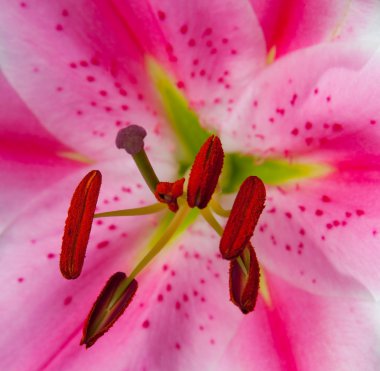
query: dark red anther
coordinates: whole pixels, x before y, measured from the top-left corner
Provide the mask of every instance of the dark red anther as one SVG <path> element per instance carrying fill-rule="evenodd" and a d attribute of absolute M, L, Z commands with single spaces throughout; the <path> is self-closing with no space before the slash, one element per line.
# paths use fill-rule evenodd
<path fill-rule="evenodd" d="M 183 194 L 183 186 L 185 179 L 181 178 L 173 183 L 169 182 L 159 182 L 156 187 L 155 196 L 159 202 L 168 204 L 169 209 L 175 213 L 178 209 L 178 205 L 177 198 Z"/>
<path fill-rule="evenodd" d="M 190 174 L 187 193 L 187 200 L 190 207 L 197 207 L 201 209 L 205 208 L 210 200 L 214 192 L 218 182 L 219 177 L 221 173 L 223 165 L 224 153 L 220 139 L 212 134 L 202 146 L 195 159 Z"/>
<path fill-rule="evenodd" d="M 238 257 L 242 252 L 252 236 L 257 223 L 265 205 L 266 192 L 265 187 L 261 179 L 255 176 L 249 176 L 242 184 L 236 197 L 228 220 L 223 233 L 220 243 L 220 251 L 223 258 L 229 260 Z"/>
<path fill-rule="evenodd" d="M 92 225 L 93 218 L 100 189 L 102 177 L 98 170 L 93 170 L 86 175 L 79 184 L 74 192 L 68 212 L 62 242 L 62 246 L 60 260 L 60 269 L 63 276 L 68 279 L 75 279 L 80 275 L 83 265 L 87 246 Z"/>
<path fill-rule="evenodd" d="M 240 265 L 236 259 L 233 259 L 230 263 L 230 297 L 232 302 L 239 307 L 242 312 L 246 314 L 254 310 L 256 304 L 259 288 L 260 273 L 259 264 L 254 250 L 251 244 L 249 242 L 240 256 L 247 270 L 248 275 L 244 273 Z"/>
<path fill-rule="evenodd" d="M 133 279 L 118 299 L 115 295 L 118 295 L 118 289 L 128 280 L 124 272 L 118 272 L 110 277 L 93 306 L 88 316 L 84 326 L 81 344 L 85 344 L 87 348 L 91 347 L 97 340 L 100 337 L 112 327 L 112 326 L 123 313 L 130 303 L 138 287 L 137 280 Z"/>

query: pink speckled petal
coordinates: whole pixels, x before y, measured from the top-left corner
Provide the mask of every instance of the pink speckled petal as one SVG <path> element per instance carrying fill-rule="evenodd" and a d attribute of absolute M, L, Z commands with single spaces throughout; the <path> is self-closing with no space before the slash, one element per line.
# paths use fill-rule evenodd
<path fill-rule="evenodd" d="M 234 369 L 247 370 L 258 369 L 276 371 L 320 371 L 329 370 L 344 371 L 350 369 L 357 369 L 369 371 L 377 369 L 380 360 L 377 350 L 377 345 L 379 341 L 380 327 L 378 316 L 379 305 L 377 304 L 341 298 L 338 300 L 324 296 L 313 295 L 292 287 L 278 277 L 267 273 L 268 285 L 271 298 L 271 305 L 266 304 L 260 297 L 256 310 L 253 315 L 247 316 L 242 320 L 239 329 L 225 351 L 224 355 L 216 369 L 223 371 Z"/>
<path fill-rule="evenodd" d="M 267 267 L 295 285 L 320 294 L 371 296 L 378 298 L 380 293 L 380 276 L 378 268 L 380 261 L 380 253 L 377 248 L 380 242 L 379 210 L 377 201 L 380 196 L 378 184 L 380 177 L 380 155 L 369 154 L 362 151 L 360 146 L 355 146 L 351 144 L 351 151 L 342 152 L 340 161 L 335 162 L 336 171 L 325 177 L 276 188 L 271 188 L 267 206 L 255 242 L 259 258 Z M 379 141 L 372 141 L 368 140 L 357 144 L 366 143 L 368 149 Z M 332 152 L 331 157 L 337 156 Z"/>
<path fill-rule="evenodd" d="M 239 103 L 239 111 L 231 115 L 222 128 L 222 139 L 231 144 L 231 149 L 247 151 L 262 157 L 276 156 L 292 158 L 306 153 L 324 150 L 330 141 L 367 128 L 371 129 L 374 135 L 378 135 L 378 124 L 380 117 L 376 96 L 380 93 L 377 81 L 380 75 L 379 61 L 380 53 L 374 52 L 369 45 L 326 44 L 292 53 L 269 66 L 254 80 Z"/>
<path fill-rule="evenodd" d="M 0 61 L 4 74 L 43 125 L 61 141 L 80 153 L 96 160 L 113 157 L 115 150 L 113 143 L 118 129 L 130 123 L 142 125 L 153 134 L 147 139 L 150 144 L 160 137 L 162 120 L 157 117 L 156 102 L 145 71 L 145 54 L 128 27 L 110 2 L 93 0 L 84 2 L 70 0 L 65 3 L 46 1 L 37 4 L 28 1 L 3 4 L 0 16 L 0 38 L 1 42 Z"/>
<path fill-rule="evenodd" d="M 377 101 L 379 68 L 378 53 L 368 57 L 357 48 L 341 47 L 333 49 L 329 46 L 314 47 L 302 52 L 296 52 L 278 61 L 257 79 L 246 99 L 246 112 L 234 118 L 239 125 L 237 130 L 225 125 L 225 132 L 234 135 L 241 148 L 247 148 L 255 155 L 271 156 L 331 166 L 333 171 L 329 176 L 311 180 L 301 180 L 296 184 L 270 189 L 267 206 L 262 222 L 261 232 L 254 241 L 259 257 L 266 266 L 294 284 L 319 293 L 369 295 L 378 296 L 380 292 L 378 267 L 380 262 L 378 250 L 379 212 L 374 201 L 378 198 L 379 164 L 379 124 L 380 114 Z"/>
<path fill-rule="evenodd" d="M 292 51 L 323 42 L 352 40 L 367 37 L 370 31 L 375 31 L 379 21 L 379 3 L 375 0 L 366 1 L 354 0 L 340 0 L 336 1 L 320 0 L 276 0 L 272 1 L 250 0 L 259 20 L 264 33 L 268 51 L 272 46 L 276 46 L 276 56 L 280 57 Z"/>
<path fill-rule="evenodd" d="M 37 369 L 52 362 L 69 339 L 73 340 L 73 348 L 79 355 L 87 352 L 79 346 L 82 325 L 95 299 L 107 278 L 117 271 L 129 271 L 136 262 L 138 252 L 143 249 L 147 238 L 156 226 L 158 215 L 135 217 L 96 219 L 93 226 L 81 277 L 77 280 L 69 282 L 62 277 L 59 268 L 59 256 L 64 225 L 72 192 L 78 182 L 89 169 L 83 169 L 74 173 L 40 195 L 0 236 L 1 246 L 1 260 L 4 267 L 1 272 L 1 280 L 4 284 L 0 309 L 2 326 L 7 327 L 1 339 L 2 356 L 0 362 L 0 369 Z M 146 186 L 142 185 L 142 180 L 133 163 L 114 162 L 96 165 L 103 175 L 103 182 L 98 203 L 100 211 L 141 206 L 156 202 L 154 196 Z"/>
<path fill-rule="evenodd" d="M 253 77 L 265 64 L 266 53 L 263 35 L 255 15 L 248 2 L 229 0 L 207 2 L 200 0 L 194 0 L 189 2 L 168 0 L 130 1 L 117 0 L 118 9 L 141 43 L 173 76 L 173 83 L 185 93 L 191 107 L 201 114 L 202 123 L 209 128 L 223 121 L 226 114 L 231 110 L 244 87 L 251 81 Z"/>
<path fill-rule="evenodd" d="M 60 154 L 70 150 L 48 133 L 41 125 L 9 85 L 0 73 L 0 173 L 1 177 L 0 188 L 0 229 L 4 228 L 13 218 L 25 208 L 27 204 L 35 198 L 38 193 L 49 187 L 72 171 L 80 167 L 80 163 L 62 158 Z"/>
<path fill-rule="evenodd" d="M 70 189 L 81 174 L 77 174 L 38 201 L 39 213 L 29 209 L 2 237 L 1 261 L 9 268 L 1 272 L 1 280 L 7 283 L 2 295 L 1 320 L 2 325 L 8 329 L 1 338 L 2 355 L 0 363 L 2 369 L 25 369 L 38 368 L 81 370 L 88 368 L 95 370 L 109 368 L 113 370 L 136 369 L 203 369 L 222 356 L 242 317 L 240 311 L 229 301 L 228 284 L 228 263 L 222 260 L 218 252 L 218 237 L 204 222 L 197 223 L 162 253 L 154 264 L 138 278 L 139 289 L 132 303 L 125 313 L 109 331 L 89 351 L 79 346 L 82 325 L 97 295 L 110 275 L 117 271 L 130 271 L 147 242 L 149 230 L 153 230 L 157 218 L 153 216 L 134 218 L 118 218 L 95 221 L 82 274 L 78 280 L 68 282 L 61 277 L 58 267 L 58 255 L 60 248 L 60 241 Z M 146 188 L 138 188 L 135 183 L 125 182 L 130 190 L 123 189 L 123 173 L 120 166 L 115 177 L 115 164 L 112 164 L 113 182 L 109 183 L 110 173 L 106 166 L 101 167 L 103 174 L 103 185 L 99 200 L 102 211 L 116 207 L 138 206 L 141 200 L 149 201 L 151 197 Z M 137 177 L 132 168 L 127 168 L 131 174 L 126 180 Z"/>

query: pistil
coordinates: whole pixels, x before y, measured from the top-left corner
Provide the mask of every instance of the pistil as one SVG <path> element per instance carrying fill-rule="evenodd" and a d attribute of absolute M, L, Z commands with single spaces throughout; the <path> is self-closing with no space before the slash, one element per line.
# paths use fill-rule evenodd
<path fill-rule="evenodd" d="M 117 135 L 116 140 L 116 144 L 117 148 L 121 149 L 125 149 L 127 153 L 131 155 L 148 186 L 153 193 L 155 193 L 159 180 L 154 170 L 144 149 L 144 139 L 147 134 L 146 130 L 140 126 L 136 125 L 131 125 L 127 127 L 120 130 Z"/>

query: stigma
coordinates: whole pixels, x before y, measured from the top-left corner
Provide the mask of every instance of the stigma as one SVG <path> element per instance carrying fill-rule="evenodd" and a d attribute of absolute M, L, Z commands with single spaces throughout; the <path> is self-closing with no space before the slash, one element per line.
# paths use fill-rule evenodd
<path fill-rule="evenodd" d="M 125 217 L 151 214 L 166 211 L 175 215 L 166 229 L 154 245 L 129 273 L 117 272 L 108 280 L 95 302 L 85 323 L 81 344 L 91 347 L 111 327 L 129 306 L 138 288 L 137 280 L 140 274 L 165 247 L 184 222 L 192 208 L 197 208 L 206 221 L 221 237 L 219 249 L 223 258 L 229 261 L 229 282 L 230 300 L 245 314 L 254 310 L 260 286 L 260 266 L 253 246 L 250 241 L 265 205 L 266 192 L 264 184 L 257 176 L 250 176 L 242 183 L 231 210 L 224 210 L 215 197 L 218 193 L 218 182 L 223 169 L 224 153 L 220 139 L 216 135 L 212 135 L 202 144 L 195 158 L 188 177 L 160 180 L 144 148 L 144 139 L 147 133 L 143 127 L 132 125 L 119 131 L 116 138 L 116 148 L 125 150 L 132 158 L 157 202 L 141 208 L 116 210 L 95 214 L 96 203 L 100 191 L 101 175 L 98 170 L 93 170 L 82 179 L 74 193 L 69 210 L 63 237 L 60 270 L 65 279 L 75 279 L 80 276 L 84 262 L 87 244 L 90 236 L 92 219 L 102 217 Z M 228 218 L 224 229 L 215 217 L 214 213 Z"/>

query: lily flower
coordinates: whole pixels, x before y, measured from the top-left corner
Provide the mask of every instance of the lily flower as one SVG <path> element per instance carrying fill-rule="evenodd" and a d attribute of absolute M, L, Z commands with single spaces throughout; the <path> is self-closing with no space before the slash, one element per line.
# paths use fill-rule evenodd
<path fill-rule="evenodd" d="M 377 35 L 370 32 L 379 11 L 376 2 L 294 2 L 287 8 L 284 1 L 273 1 L 273 9 L 260 1 L 177 2 L 171 1 L 129 2 L 117 1 L 6 3 L 0 13 L 0 63 L 5 79 L 0 81 L 9 106 L 1 107 L 5 145 L 1 149 L 6 182 L 2 194 L 11 215 L 6 216 L 1 236 L 2 282 L 1 319 L 3 327 L 0 365 L 5 369 L 153 369 L 177 370 L 250 368 L 314 370 L 377 367 L 378 307 L 371 300 L 379 294 L 378 208 L 379 154 L 378 138 L 379 54 L 375 47 Z M 68 254 L 61 265 L 70 281 L 62 279 L 57 265 L 68 202 L 81 179 L 89 173 L 75 194 L 87 195 L 91 206 L 76 219 L 85 226 L 78 262 Z M 214 145 L 216 134 L 224 150 L 223 170 L 218 180 L 214 172 L 205 172 L 213 186 L 207 189 L 202 177 L 196 177 L 186 199 L 192 210 L 182 215 L 183 182 L 203 144 Z M 112 144 L 119 129 L 138 124 L 148 133 L 144 147 L 159 182 L 148 176 L 141 158 L 128 158 Z M 224 222 L 207 214 L 208 206 L 217 214 L 244 220 L 236 210 L 252 210 L 258 215 L 236 240 L 245 242 L 219 249 Z M 136 282 L 129 274 L 167 234 L 168 244 L 141 273 Z M 148 214 L 123 217 L 103 215 L 121 209 L 146 210 L 158 200 L 165 203 Z M 261 178 L 267 192 L 264 212 L 245 182 L 257 184 Z M 221 257 L 235 259 L 238 255 L 247 269 L 257 272 L 256 257 L 262 272 L 246 279 L 237 259 L 229 264 Z M 97 344 L 87 350 L 79 345 L 84 324 L 86 345 Z M 130 290 L 123 296 L 113 296 L 121 286 Z M 257 300 L 248 289 L 260 286 Z M 286 9 L 286 21 L 276 22 Z M 207 165 L 208 156 L 198 156 Z M 224 229 L 235 232 L 227 223 Z"/>

